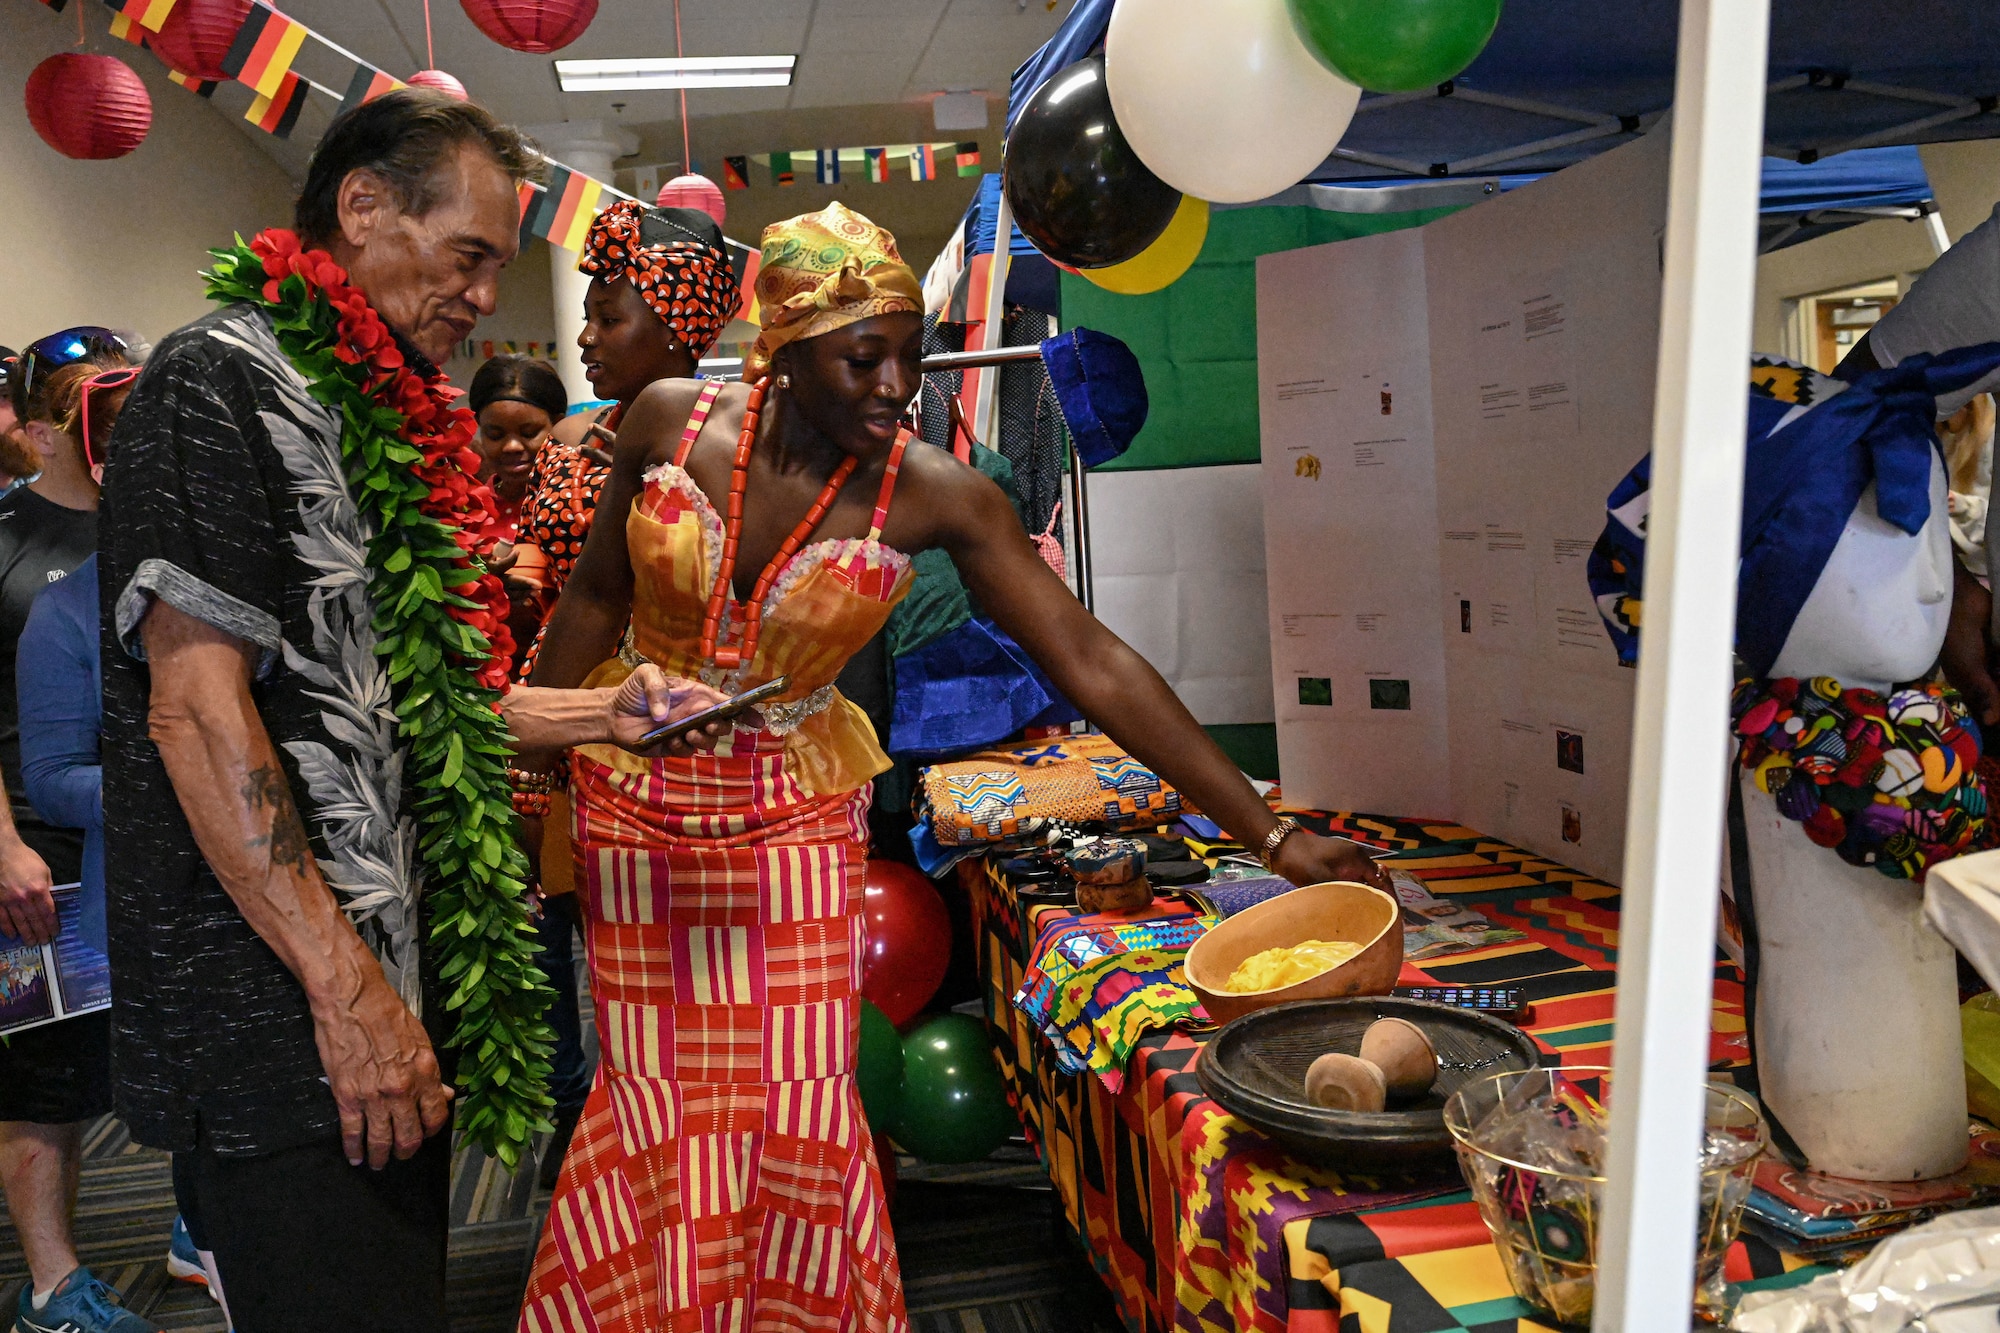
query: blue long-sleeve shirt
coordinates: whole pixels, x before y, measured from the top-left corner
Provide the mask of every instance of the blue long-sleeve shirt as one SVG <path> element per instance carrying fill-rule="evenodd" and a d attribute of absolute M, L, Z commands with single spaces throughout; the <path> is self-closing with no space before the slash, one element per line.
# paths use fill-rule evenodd
<path fill-rule="evenodd" d="M 85 830 L 79 929 L 83 939 L 102 952 L 106 947 L 105 902 L 105 859 L 100 752 L 101 708 L 97 558 L 94 553 L 67 576 L 38 593 L 17 648 L 16 668 L 23 784 L 31 804 L 52 825 Z"/>

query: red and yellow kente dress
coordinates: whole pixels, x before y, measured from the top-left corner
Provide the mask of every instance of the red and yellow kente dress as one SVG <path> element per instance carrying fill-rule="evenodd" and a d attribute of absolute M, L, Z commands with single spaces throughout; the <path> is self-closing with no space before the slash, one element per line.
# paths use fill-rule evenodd
<path fill-rule="evenodd" d="M 864 713 L 831 687 L 844 662 L 876 634 L 910 585 L 909 559 L 879 541 L 907 436 L 894 447 L 868 539 L 812 541 L 797 552 L 769 594 L 755 660 L 722 687 L 740 690 L 787 673 L 789 703 L 766 707 L 766 729 L 734 732 L 711 755 L 650 761 L 608 745 L 573 752 L 573 836 L 602 1062 L 562 1171 L 519 1320 L 522 1333 L 762 1333 L 766 1330 L 904 1330 L 908 1325 L 880 1176 L 856 1083 L 863 893 L 870 780 L 889 766 Z M 700 675 L 699 631 L 724 540 L 722 520 L 683 467 L 716 388 L 703 396 L 674 462 L 653 470 L 626 523 L 634 588 L 634 648 L 671 675 Z M 592 686 L 620 681 L 631 667 L 614 659 L 591 676 Z"/>

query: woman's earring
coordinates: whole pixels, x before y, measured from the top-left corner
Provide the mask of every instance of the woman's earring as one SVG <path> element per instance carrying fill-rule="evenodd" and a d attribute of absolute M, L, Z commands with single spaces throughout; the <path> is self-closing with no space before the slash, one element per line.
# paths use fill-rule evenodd
<path fill-rule="evenodd" d="M 791 379 L 788 373 L 780 373 L 777 377 L 776 382 L 776 386 L 781 389 L 789 389 L 791 386 Z"/>

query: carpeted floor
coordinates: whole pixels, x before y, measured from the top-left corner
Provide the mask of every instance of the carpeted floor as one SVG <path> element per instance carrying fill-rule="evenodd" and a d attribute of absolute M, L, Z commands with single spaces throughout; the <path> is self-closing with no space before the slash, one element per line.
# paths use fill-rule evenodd
<path fill-rule="evenodd" d="M 1016 1140 L 982 1163 L 937 1167 L 902 1157 L 892 1219 L 901 1252 L 907 1304 L 915 1333 L 1119 1333 L 1121 1326 L 1109 1296 L 1058 1213 L 1046 1178 L 1026 1145 Z M 86 1137 L 76 1236 L 82 1261 L 124 1293 L 127 1306 L 168 1329 L 227 1333 L 203 1288 L 169 1280 L 163 1261 L 174 1210 L 168 1157 L 133 1143 L 120 1122 L 106 1117 Z M 511 1173 L 469 1148 L 454 1163 L 448 1287 L 453 1333 L 512 1333 L 531 1253 L 551 1196 L 535 1188 L 532 1162 Z M 12 1224 L 0 1209 L 0 1328 L 10 1327 L 25 1264 Z M 597 1057 L 585 986 L 585 1042 L 588 1057 Z"/>

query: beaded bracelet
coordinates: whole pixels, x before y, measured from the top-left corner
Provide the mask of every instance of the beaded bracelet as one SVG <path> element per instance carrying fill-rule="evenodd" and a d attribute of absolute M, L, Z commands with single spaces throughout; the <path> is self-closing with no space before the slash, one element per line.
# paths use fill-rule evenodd
<path fill-rule="evenodd" d="M 527 817 L 547 817 L 552 809 L 552 793 L 556 779 L 554 772 L 535 772 L 509 767 L 506 772 L 512 789 L 512 805 L 517 814 Z"/>

